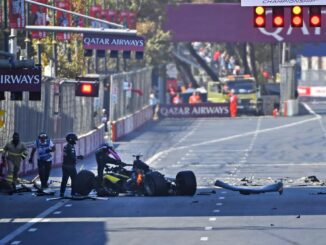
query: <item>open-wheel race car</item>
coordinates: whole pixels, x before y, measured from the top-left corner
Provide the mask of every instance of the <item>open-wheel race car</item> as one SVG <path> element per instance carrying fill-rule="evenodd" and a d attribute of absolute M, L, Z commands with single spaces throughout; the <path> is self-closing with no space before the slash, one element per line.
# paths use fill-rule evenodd
<path fill-rule="evenodd" d="M 83 170 L 78 173 L 75 183 L 75 192 L 86 197 L 92 190 L 96 189 L 98 196 L 117 196 L 124 193 L 126 194 L 150 196 L 165 196 L 169 195 L 192 196 L 196 193 L 197 186 L 196 177 L 192 171 L 182 171 L 178 172 L 175 178 L 168 178 L 158 171 L 151 168 L 139 159 L 140 155 L 135 155 L 136 159 L 133 164 L 127 164 L 123 163 L 118 166 L 110 166 L 110 164 L 106 165 L 101 187 L 97 186 L 98 181 L 94 173 L 88 170 Z M 129 169 L 126 167 L 132 167 Z"/>

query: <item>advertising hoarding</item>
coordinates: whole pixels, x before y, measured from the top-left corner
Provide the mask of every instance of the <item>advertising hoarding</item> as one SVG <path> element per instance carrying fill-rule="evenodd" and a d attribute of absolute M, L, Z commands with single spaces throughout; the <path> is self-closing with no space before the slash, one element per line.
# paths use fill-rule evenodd
<path fill-rule="evenodd" d="M 266 27 L 262 28 L 258 28 L 254 27 L 253 18 L 253 9 L 241 7 L 240 4 L 180 4 L 178 5 L 168 5 L 167 10 L 167 20 L 164 25 L 164 31 L 170 31 L 172 40 L 177 42 L 182 41 L 192 42 L 196 41 L 209 42 L 242 42 L 265 43 L 290 42 L 296 43 L 313 42 L 326 42 L 326 6 L 321 8 L 322 18 L 321 23 L 325 23 L 320 27 L 316 28 L 309 26 L 309 8 L 303 8 L 303 25 L 300 29 L 291 27 L 291 7 L 284 7 L 284 15 L 285 23 L 284 27 L 275 28 L 272 24 L 272 9 L 267 9 L 266 14 Z"/>
<path fill-rule="evenodd" d="M 37 66 L 34 68 L 26 68 L 4 69 L 0 69 L 0 91 L 10 91 L 17 92 L 21 91 L 40 92 L 41 90 L 41 66 Z"/>
<path fill-rule="evenodd" d="M 321 5 L 326 5 L 326 1 L 324 0 L 241 0 L 241 6 L 245 7 L 254 6 L 297 6 L 295 5 L 302 6 L 313 6 L 317 5 L 323 6 Z"/>
<path fill-rule="evenodd" d="M 173 117 L 177 118 L 210 117 L 229 117 L 230 115 L 229 107 L 229 103 L 198 103 L 200 104 L 196 104 L 190 105 L 191 104 L 171 105 L 160 105 L 160 109 L 159 111 L 160 117 Z"/>
<path fill-rule="evenodd" d="M 90 34 L 86 33 L 83 37 L 83 43 L 84 49 L 92 49 L 107 50 L 105 49 L 113 50 L 134 51 L 138 51 L 143 52 L 144 50 L 145 42 L 144 38 L 140 36 L 132 35 L 129 36 L 116 34 L 108 35 L 94 34 Z"/>

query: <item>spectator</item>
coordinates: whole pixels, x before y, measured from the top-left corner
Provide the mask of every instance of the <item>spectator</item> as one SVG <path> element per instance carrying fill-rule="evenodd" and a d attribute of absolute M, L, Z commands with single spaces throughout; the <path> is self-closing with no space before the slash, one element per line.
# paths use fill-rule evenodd
<path fill-rule="evenodd" d="M 72 19 L 72 25 L 76 27 L 80 27 L 83 26 L 83 19 L 81 17 L 77 16 L 73 16 Z"/>
<path fill-rule="evenodd" d="M 233 71 L 233 75 L 240 75 L 241 68 L 239 64 L 236 64 Z"/>
<path fill-rule="evenodd" d="M 173 98 L 176 94 L 177 93 L 175 87 L 171 84 L 169 84 L 168 90 L 170 97 L 170 103 L 173 103 Z"/>
<path fill-rule="evenodd" d="M 188 93 L 193 93 L 195 91 L 195 87 L 194 89 L 193 85 L 191 81 L 188 85 L 188 87 L 186 91 Z"/>
<path fill-rule="evenodd" d="M 183 103 L 182 98 L 180 95 L 180 93 L 177 93 L 176 96 L 173 97 L 173 104 L 182 104 Z"/>
<path fill-rule="evenodd" d="M 37 151 L 38 155 L 38 171 L 42 189 L 47 188 L 48 188 L 48 181 L 50 174 L 53 157 L 51 153 L 55 151 L 55 146 L 51 139 L 48 137 L 46 133 L 43 132 L 39 134 L 38 139 L 34 142 L 31 154 L 29 159 L 29 163 L 33 165 L 33 160 L 35 152 Z"/>
<path fill-rule="evenodd" d="M 228 64 L 228 74 L 232 74 L 235 68 L 235 58 L 232 56 L 230 56 Z"/>
<path fill-rule="evenodd" d="M 62 13 L 58 20 L 60 26 L 67 27 L 68 25 L 68 19 L 65 12 L 62 12 Z"/>
<path fill-rule="evenodd" d="M 21 15 L 22 13 L 23 7 L 22 9 L 23 4 L 24 4 L 22 0 L 12 0 L 11 5 L 12 14 L 15 15 Z"/>
<path fill-rule="evenodd" d="M 193 93 L 189 98 L 189 104 L 194 104 L 201 103 L 201 98 L 199 92 L 194 91 Z"/>
<path fill-rule="evenodd" d="M 154 92 L 151 92 L 150 96 L 149 101 L 150 106 L 152 106 L 153 118 L 153 119 L 157 117 L 157 113 L 158 99 L 156 97 Z"/>
<path fill-rule="evenodd" d="M 92 20 L 91 23 L 91 27 L 95 28 L 99 28 L 102 27 L 102 23 L 95 20 Z M 95 18 L 100 19 L 100 15 L 97 11 L 95 14 Z"/>
<path fill-rule="evenodd" d="M 187 89 L 185 85 L 182 85 L 180 88 L 180 92 L 183 93 L 185 93 Z"/>
<path fill-rule="evenodd" d="M 13 189 L 14 187 L 15 190 L 18 177 L 18 173 L 20 169 L 21 161 L 25 159 L 28 155 L 28 152 L 26 146 L 20 140 L 20 138 L 19 133 L 15 132 L 12 137 L 12 141 L 8 142 L 3 148 L 2 161 L 2 165 L 8 167 L 8 173 L 7 180 L 12 183 Z"/>
<path fill-rule="evenodd" d="M 45 25 L 45 13 L 43 13 L 41 8 L 42 7 L 38 6 L 37 11 L 34 13 L 32 22 L 34 26 L 35 25 Z"/>
<path fill-rule="evenodd" d="M 106 111 L 107 110 L 103 108 L 102 111 L 102 115 L 101 122 L 104 124 L 105 132 L 108 132 L 108 127 L 107 123 L 108 121 L 108 117 Z"/>

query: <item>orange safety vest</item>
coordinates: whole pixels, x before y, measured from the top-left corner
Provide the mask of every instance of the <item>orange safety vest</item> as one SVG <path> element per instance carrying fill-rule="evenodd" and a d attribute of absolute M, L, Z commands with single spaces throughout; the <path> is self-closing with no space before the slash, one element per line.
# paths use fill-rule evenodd
<path fill-rule="evenodd" d="M 193 95 L 189 97 L 189 104 L 195 104 L 200 102 L 201 100 L 200 101 L 200 96 L 194 95 Z"/>

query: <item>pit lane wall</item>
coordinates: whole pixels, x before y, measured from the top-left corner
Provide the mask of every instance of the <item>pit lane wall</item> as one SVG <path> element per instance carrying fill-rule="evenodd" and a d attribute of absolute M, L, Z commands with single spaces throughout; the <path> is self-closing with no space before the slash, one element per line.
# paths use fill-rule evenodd
<path fill-rule="evenodd" d="M 126 116 L 116 121 L 112 121 L 110 124 L 111 128 L 111 140 L 114 142 L 134 131 L 138 128 L 145 124 L 147 122 L 152 119 L 153 115 L 152 107 L 151 106 L 147 106 L 142 109 L 138 111 L 133 114 Z"/>
<path fill-rule="evenodd" d="M 104 125 L 102 125 L 97 129 L 93 130 L 86 134 L 77 137 L 80 139 L 77 141 L 76 148 L 76 154 L 86 156 L 94 152 L 97 147 L 102 143 L 104 143 L 104 133 L 105 135 Z M 53 160 L 52 167 L 59 167 L 62 165 L 63 155 L 63 148 L 66 143 L 66 139 L 55 139 L 54 142 L 56 150 L 53 154 Z M 20 171 L 19 175 L 22 176 L 31 175 L 29 174 L 37 173 L 37 154 L 35 154 L 34 163 L 29 165 L 28 158 L 22 162 Z M 28 143 L 27 146 L 30 153 L 32 148 L 32 143 Z"/>
<path fill-rule="evenodd" d="M 200 103 L 198 104 L 194 104 L 166 105 L 160 105 L 159 113 L 159 117 L 164 117 L 187 118 L 210 117 L 230 117 L 229 103 Z"/>

